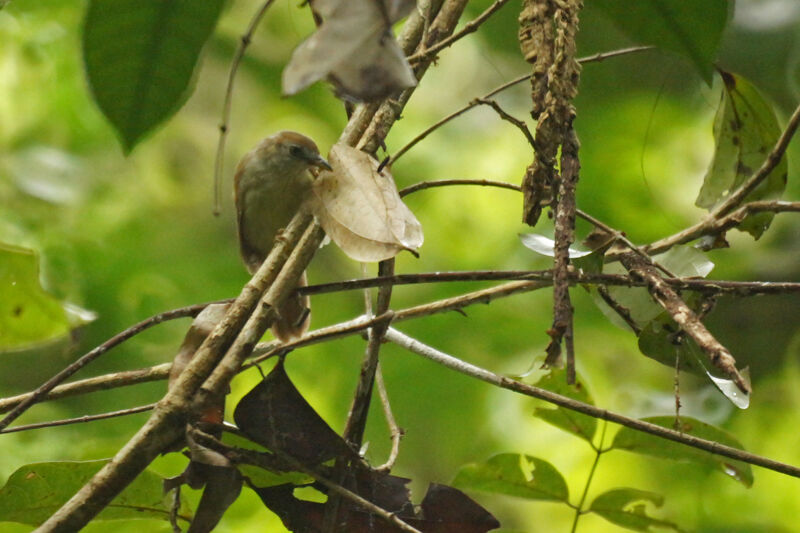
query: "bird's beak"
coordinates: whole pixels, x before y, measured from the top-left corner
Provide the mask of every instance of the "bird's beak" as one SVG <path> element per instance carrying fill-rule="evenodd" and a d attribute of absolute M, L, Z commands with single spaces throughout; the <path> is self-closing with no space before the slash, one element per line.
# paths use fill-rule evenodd
<path fill-rule="evenodd" d="M 310 161 L 310 164 L 320 169 L 324 169 L 330 171 L 334 170 L 330 164 L 329 164 L 327 160 L 320 155 L 318 155 Z"/>

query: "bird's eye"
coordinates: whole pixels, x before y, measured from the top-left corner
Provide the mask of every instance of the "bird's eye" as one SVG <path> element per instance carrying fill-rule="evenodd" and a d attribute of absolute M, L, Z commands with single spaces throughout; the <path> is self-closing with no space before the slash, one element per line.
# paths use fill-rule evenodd
<path fill-rule="evenodd" d="M 301 147 L 297 145 L 291 145 L 289 148 L 289 152 L 291 156 L 298 158 L 302 158 L 303 156 L 303 151 Z"/>

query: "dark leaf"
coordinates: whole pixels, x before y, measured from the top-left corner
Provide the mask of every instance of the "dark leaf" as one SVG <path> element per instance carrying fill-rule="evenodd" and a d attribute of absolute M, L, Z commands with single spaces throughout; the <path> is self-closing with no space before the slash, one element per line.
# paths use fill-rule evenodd
<path fill-rule="evenodd" d="M 728 18 L 728 0 L 709 0 L 697 1 L 675 0 L 593 0 L 593 4 L 599 6 L 621 31 L 637 42 L 646 45 L 653 45 L 679 54 L 690 60 L 706 82 L 710 85 L 712 80 L 713 65 Z"/>
<path fill-rule="evenodd" d="M 234 420 L 243 433 L 254 441 L 274 451 L 281 451 L 305 463 L 317 464 L 341 455 L 353 455 L 354 453 L 340 436 L 334 431 L 327 424 L 306 401 L 292 383 L 285 372 L 283 362 L 279 361 L 266 378 L 241 399 L 234 412 Z"/>
<path fill-rule="evenodd" d="M 675 531 L 681 531 L 676 525 L 668 521 L 658 519 L 648 516 L 646 512 L 648 503 L 660 508 L 663 504 L 663 496 L 652 492 L 626 488 L 621 488 L 608 491 L 596 497 L 591 505 L 590 510 L 615 524 L 630 530 L 647 532 L 655 528 L 659 530 L 668 529 Z"/>
<path fill-rule="evenodd" d="M 501 526 L 494 517 L 474 501 L 457 489 L 444 485 L 432 484 L 420 505 L 420 513 L 415 513 L 412 506 L 405 503 L 400 510 L 393 510 L 392 505 L 381 505 L 380 501 L 373 502 L 396 515 L 403 521 L 425 533 L 484 533 Z M 297 499 L 293 494 L 294 487 L 289 485 L 271 487 L 254 489 L 267 507 L 280 517 L 285 527 L 291 531 L 321 531 L 326 504 Z M 338 516 L 339 530 L 351 533 L 399 533 L 400 529 L 375 516 L 345 499 L 342 503 Z M 373 489 L 384 490 L 395 494 L 389 499 L 399 503 L 404 499 L 402 495 L 407 493 L 405 486 L 408 480 L 381 475 L 383 488 L 362 486 L 359 495 L 369 500 Z"/>
<path fill-rule="evenodd" d="M 186 100 L 201 49 L 213 31 L 225 0 L 210 0 L 199 2 L 188 0 L 90 0 L 83 30 L 84 60 L 90 88 L 100 108 L 117 132 L 126 152 L 130 151 L 146 134 L 173 114 Z"/>
<path fill-rule="evenodd" d="M 720 71 L 724 84 L 722 98 L 714 123 L 715 151 L 713 160 L 705 176 L 703 185 L 696 200 L 696 205 L 710 210 L 727 198 L 761 166 L 781 135 L 781 130 L 772 107 L 745 78 L 725 71 Z M 745 201 L 777 199 L 781 197 L 786 187 L 788 167 L 787 161 L 784 156 L 762 183 L 746 197 Z M 748 216 L 737 228 L 750 234 L 757 240 L 769 226 L 774 214 L 766 212 Z"/>
<path fill-rule="evenodd" d="M 749 487 L 753 482 L 753 474 L 749 464 L 734 460 L 631 429 L 624 427 L 616 435 L 612 445 L 612 449 L 622 449 L 646 455 L 676 460 L 689 461 L 695 464 L 720 471 Z M 743 449 L 741 443 L 726 431 L 689 417 L 680 417 L 680 431 L 686 434 L 720 443 L 735 448 Z M 673 428 L 675 418 L 671 416 L 647 417 L 642 420 L 664 427 Z"/>
<path fill-rule="evenodd" d="M 218 523 L 229 506 L 236 500 L 240 493 L 243 481 L 242 476 L 236 468 L 196 463 L 204 471 L 205 487 L 194 517 L 187 533 L 210 533 Z"/>
<path fill-rule="evenodd" d="M 469 464 L 461 468 L 453 482 L 454 486 L 465 489 L 496 493 L 536 500 L 547 500 L 568 501 L 568 489 L 564 479 L 556 468 L 546 461 L 526 455 L 506 453 L 494 456 L 484 463 Z"/>

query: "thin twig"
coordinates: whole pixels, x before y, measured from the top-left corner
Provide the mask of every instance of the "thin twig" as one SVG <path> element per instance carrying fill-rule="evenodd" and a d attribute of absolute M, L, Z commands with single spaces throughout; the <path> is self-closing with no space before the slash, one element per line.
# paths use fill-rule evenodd
<path fill-rule="evenodd" d="M 31 430 L 89 422 L 131 415 L 149 411 L 155 408 L 156 403 L 116 411 L 65 419 L 17 426 L 0 431 L 0 434 L 4 434 Z"/>
<path fill-rule="evenodd" d="M 502 376 L 442 352 L 404 334 L 393 328 L 388 329 L 386 339 L 430 360 L 463 374 L 524 395 L 540 399 L 564 408 L 628 427 L 632 429 L 653 435 L 696 448 L 795 477 L 800 478 L 800 468 L 715 442 L 703 439 L 640 420 L 634 419 L 533 386 Z"/>
<path fill-rule="evenodd" d="M 239 46 L 232 61 L 227 83 L 223 106 L 222 118 L 219 127 L 220 134 L 215 158 L 214 187 L 214 207 L 213 212 L 215 216 L 219 215 L 221 210 L 222 182 L 222 176 L 224 169 L 224 156 L 226 140 L 229 130 L 229 126 L 235 77 L 246 50 L 259 23 L 274 0 L 266 0 L 260 7 L 252 18 L 245 33 L 241 36 Z"/>
<path fill-rule="evenodd" d="M 502 108 L 495 100 L 489 99 L 479 99 L 476 101 L 480 104 L 489 106 L 499 115 L 501 119 L 510 123 L 519 129 L 523 134 L 531 147 L 535 150 L 536 144 L 533 136 L 526 124 L 521 120 L 511 115 L 504 110 Z"/>
<path fill-rule="evenodd" d="M 375 468 L 376 471 L 389 472 L 393 468 L 399 454 L 400 442 L 404 435 L 403 429 L 399 427 L 393 414 L 384 380 L 380 363 L 376 369 L 375 382 L 384 413 L 385 419 L 389 428 L 392 445 L 390 453 L 385 463 Z"/>
<path fill-rule="evenodd" d="M 112 348 L 151 327 L 166 321 L 178 318 L 194 317 L 209 304 L 197 304 L 176 309 L 150 317 L 116 335 L 107 341 L 84 355 L 69 365 L 28 395 L 13 408 L 0 422 L 0 430 L 5 428 L 28 409 L 61 383 L 94 360 L 106 353 Z"/>
<path fill-rule="evenodd" d="M 67 397 L 89 393 L 101 390 L 106 390 L 166 379 L 169 375 L 172 363 L 165 363 L 160 365 L 145 368 L 102 375 L 57 386 L 45 395 L 39 398 L 38 402 L 49 401 Z M 0 413 L 5 412 L 29 398 L 34 392 L 30 392 L 19 395 L 0 399 Z"/>
<path fill-rule="evenodd" d="M 530 79 L 530 74 L 526 74 L 518 77 L 497 87 L 486 94 L 478 98 L 473 100 L 465 106 L 440 120 L 416 136 L 408 143 L 395 153 L 386 166 L 391 167 L 400 157 L 430 134 L 445 124 L 461 115 L 480 104 L 478 100 L 487 99 L 507 89 Z M 652 46 L 637 46 L 596 54 L 578 59 L 579 63 L 583 64 L 595 62 L 600 62 L 606 59 L 640 52 L 656 48 Z"/>
<path fill-rule="evenodd" d="M 466 23 L 462 29 L 449 37 L 440 41 L 434 45 L 419 52 L 413 55 L 408 58 L 409 63 L 415 63 L 421 60 L 433 58 L 437 53 L 446 48 L 467 35 L 474 32 L 509 0 L 497 0 L 477 17 Z"/>

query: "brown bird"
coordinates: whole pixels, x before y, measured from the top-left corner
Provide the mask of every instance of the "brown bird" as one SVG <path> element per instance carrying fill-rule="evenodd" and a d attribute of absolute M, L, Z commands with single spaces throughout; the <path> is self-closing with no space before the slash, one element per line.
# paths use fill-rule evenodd
<path fill-rule="evenodd" d="M 291 220 L 311 193 L 312 169 L 331 169 L 329 163 L 321 156 L 315 143 L 307 137 L 293 131 L 282 131 L 264 139 L 240 160 L 234 179 L 239 241 L 241 256 L 248 270 L 252 275 L 258 269 L 271 250 L 278 234 Z M 289 298 L 278 310 L 279 318 L 273 323 L 272 330 L 276 337 L 284 341 L 302 335 L 308 328 L 310 315 L 308 297 L 295 296 Z M 305 272 L 300 280 L 300 286 L 306 286 Z"/>

